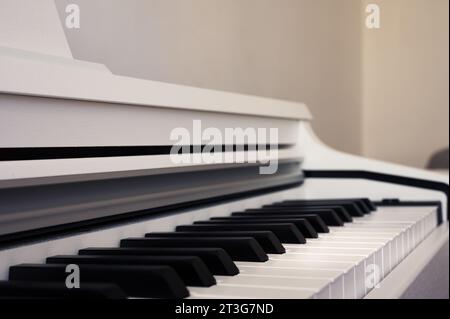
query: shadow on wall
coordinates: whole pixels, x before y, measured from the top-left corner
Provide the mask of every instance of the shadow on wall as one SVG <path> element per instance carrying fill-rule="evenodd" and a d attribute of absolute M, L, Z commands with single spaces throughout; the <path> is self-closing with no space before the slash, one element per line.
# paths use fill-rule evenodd
<path fill-rule="evenodd" d="M 437 152 L 433 154 L 429 161 L 427 165 L 427 168 L 432 169 L 449 169 L 449 148 L 445 149 Z"/>

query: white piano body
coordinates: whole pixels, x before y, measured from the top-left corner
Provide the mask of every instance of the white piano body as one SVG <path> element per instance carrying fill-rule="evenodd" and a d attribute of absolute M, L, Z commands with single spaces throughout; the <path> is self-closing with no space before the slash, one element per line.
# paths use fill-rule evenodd
<path fill-rule="evenodd" d="M 113 75 L 105 66 L 73 59 L 52 1 L 40 1 L 39 6 L 28 1 L 1 1 L 0 20 L 0 241 L 0 280 L 7 280 L 10 266 L 23 263 L 43 263 L 48 256 L 73 254 L 85 247 L 116 247 L 121 238 L 141 236 L 151 231 L 170 232 L 177 226 L 289 199 L 356 198 L 369 198 L 374 201 L 392 198 L 408 202 L 440 202 L 440 211 L 434 206 L 379 208 L 385 212 L 416 215 L 428 211 L 428 220 L 422 223 L 421 238 L 393 238 L 389 245 L 401 245 L 390 265 L 382 270 L 382 282 L 376 290 L 364 287 L 348 290 L 340 280 L 349 270 L 338 265 L 341 260 L 351 260 L 357 267 L 356 255 L 367 264 L 372 252 L 363 257 L 353 252 L 345 253 L 357 239 L 341 245 L 325 245 L 322 249 L 337 249 L 329 256 L 337 266 L 326 289 L 314 291 L 314 280 L 307 282 L 305 289 L 285 288 L 309 293 L 288 296 L 315 298 L 401 298 L 415 289 L 420 292 L 434 287 L 417 287 L 416 279 L 443 253 L 448 253 L 448 177 L 420 170 L 345 154 L 327 147 L 315 135 L 310 126 L 312 117 L 304 104 L 143 80 Z M 203 127 L 214 127 L 222 131 L 226 128 L 278 128 L 279 146 L 277 154 L 279 169 L 275 175 L 260 175 L 257 170 L 261 164 L 217 162 L 213 164 L 199 163 L 175 164 L 167 152 L 171 131 L 177 127 L 191 128 L 194 120 L 201 120 Z M 269 289 L 255 279 L 248 284 L 235 283 L 245 297 L 260 297 L 261 287 Z M 282 291 L 286 279 L 282 275 L 265 275 L 265 282 L 280 282 L 273 289 Z M 366 280 L 366 268 L 359 274 L 352 267 L 353 287 Z M 191 289 L 191 297 L 215 297 L 214 292 Z M 447 264 L 438 270 L 445 282 L 448 296 L 448 257 Z M 252 266 L 240 263 L 241 276 L 245 276 L 245 269 Z M 302 271 L 303 277 L 308 277 L 312 270 L 305 266 Z M 221 287 L 235 287 L 224 278 Z M 403 236 L 412 236 L 414 229 L 402 231 Z M 43 15 L 32 15 L 37 9 Z"/>

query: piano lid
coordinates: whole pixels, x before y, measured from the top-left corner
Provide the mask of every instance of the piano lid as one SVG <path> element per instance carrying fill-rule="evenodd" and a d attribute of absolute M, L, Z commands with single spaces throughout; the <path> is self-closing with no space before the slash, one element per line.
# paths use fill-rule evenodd
<path fill-rule="evenodd" d="M 37 1 L 21 0 L 2 0 L 0 3 L 0 46 L 12 48 L 44 54 L 52 55 L 71 59 L 72 55 L 61 24 L 58 15 L 54 0 L 41 0 Z"/>
<path fill-rule="evenodd" d="M 0 80 L 0 93 L 46 97 L 147 106 L 237 114 L 243 114 L 255 116 L 291 119 L 310 119 L 311 115 L 304 104 L 286 101 L 184 86 L 113 75 L 104 65 L 73 59 L 62 25 L 53 0 L 37 1 L 15 0 L 1 1 L 0 12 Z"/>

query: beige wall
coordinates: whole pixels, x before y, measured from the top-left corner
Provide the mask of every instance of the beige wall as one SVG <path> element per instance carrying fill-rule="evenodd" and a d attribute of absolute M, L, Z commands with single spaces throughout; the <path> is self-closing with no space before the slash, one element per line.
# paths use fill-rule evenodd
<path fill-rule="evenodd" d="M 359 153 L 361 144 L 360 71 L 361 45 L 360 37 L 359 0 L 126 0 L 56 0 L 59 11 L 63 16 L 66 3 L 79 3 L 81 8 L 81 30 L 66 30 L 72 51 L 76 58 L 104 63 L 115 73 L 156 80 L 306 102 L 315 116 L 314 127 L 326 142 L 340 149 Z"/>
<path fill-rule="evenodd" d="M 448 144 L 448 0 L 369 0 L 381 5 L 381 29 L 368 31 L 364 28 L 365 0 L 94 0 L 56 0 L 57 6 L 63 18 L 65 4 L 78 3 L 81 8 L 81 30 L 65 30 L 75 58 L 105 63 L 114 73 L 149 79 L 286 99 L 307 103 L 315 116 L 314 127 L 322 139 L 335 148 L 376 158 L 422 167 L 432 152 Z"/>
<path fill-rule="evenodd" d="M 367 156 L 424 168 L 431 153 L 441 148 L 447 147 L 449 143 L 449 89 L 449 0 L 371 0 L 367 2 L 379 4 L 381 11 L 381 28 L 377 30 L 366 30 L 364 34 L 363 53 L 363 79 L 364 83 L 363 104 L 363 153 Z"/>

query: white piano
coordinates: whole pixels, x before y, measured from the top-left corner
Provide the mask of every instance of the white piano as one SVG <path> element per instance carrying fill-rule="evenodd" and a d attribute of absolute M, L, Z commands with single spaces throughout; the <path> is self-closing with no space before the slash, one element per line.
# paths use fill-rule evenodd
<path fill-rule="evenodd" d="M 0 298 L 252 298 L 334 298 L 448 298 L 448 176 L 341 153 L 324 145 L 311 130 L 312 116 L 304 104 L 149 81 L 114 75 L 103 65 L 73 59 L 54 5 L 53 1 L 6 1 L 0 1 Z M 264 161 L 227 161 L 225 157 L 212 163 L 174 161 L 170 154 L 173 128 L 192 128 L 194 120 L 200 120 L 203 128 L 214 128 L 222 133 L 228 128 L 278 129 L 278 143 Z M 248 159 L 260 151 L 251 143 L 240 144 L 232 140 L 218 145 L 214 155 L 243 155 Z M 81 275 L 80 288 L 66 287 L 67 265 L 77 265 Z M 277 159 L 277 170 L 272 174 L 260 174 L 260 168 Z M 196 152 L 196 143 L 185 145 L 191 154 Z M 256 144 L 269 144 L 263 139 Z"/>

